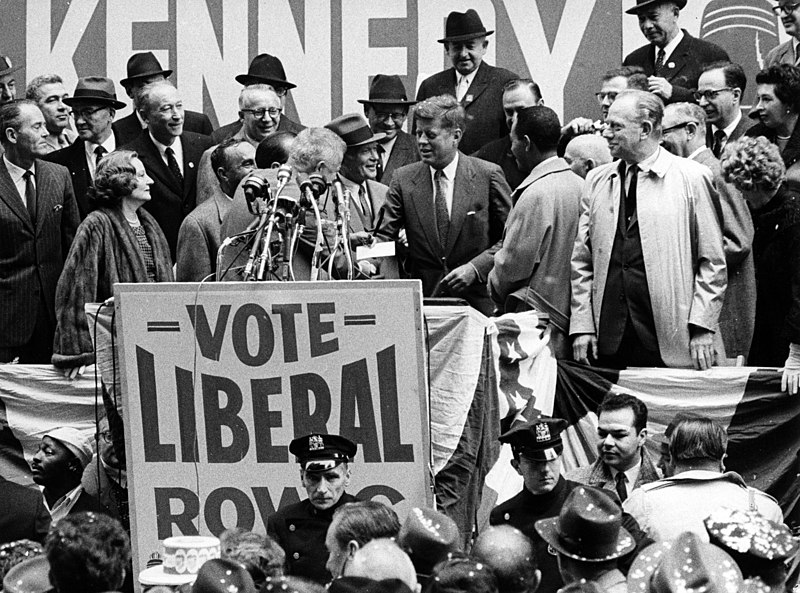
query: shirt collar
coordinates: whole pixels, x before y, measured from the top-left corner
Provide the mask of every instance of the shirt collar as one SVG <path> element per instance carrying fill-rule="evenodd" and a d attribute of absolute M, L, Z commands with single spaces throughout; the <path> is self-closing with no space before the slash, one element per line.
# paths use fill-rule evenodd
<path fill-rule="evenodd" d="M 725 127 L 723 130 L 726 136 L 726 139 L 730 139 L 731 135 L 735 129 L 739 124 L 742 118 L 742 112 L 739 108 L 737 115 L 732 122 L 732 123 Z M 719 128 L 714 127 L 715 130 Z"/>
<path fill-rule="evenodd" d="M 356 195 L 358 194 L 359 188 L 362 184 L 360 185 L 351 180 L 340 173 L 339 178 L 345 187 L 352 193 Z"/>
<path fill-rule="evenodd" d="M 113 152 L 116 148 L 116 144 L 113 132 L 105 141 L 99 144 L 91 142 L 85 142 L 85 148 L 87 156 L 93 159 L 95 158 L 94 152 L 98 146 L 102 146 L 106 151 L 108 153 Z"/>
<path fill-rule="evenodd" d="M 640 171 L 647 173 L 653 172 L 660 175 L 659 170 L 660 172 L 662 168 L 658 166 L 659 157 L 660 157 L 663 150 L 659 145 L 651 155 L 636 164 Z"/>
<path fill-rule="evenodd" d="M 73 506 L 74 506 L 83 490 L 82 484 L 78 484 L 75 488 L 67 493 L 56 501 L 52 508 L 49 507 L 46 498 L 43 497 L 44 505 L 50 513 L 53 526 L 61 519 L 68 515 Z"/>
<path fill-rule="evenodd" d="M 628 492 L 630 493 L 637 481 L 641 468 L 641 455 L 637 463 L 637 464 L 621 473 L 624 473 L 626 478 L 626 484 Z M 621 472 L 617 470 L 609 467 L 613 478 L 616 479 L 616 475 Z"/>
<path fill-rule="evenodd" d="M 393 147 L 397 140 L 397 134 L 395 137 L 391 139 L 378 144 L 384 149 L 384 154 L 390 154 L 393 148 Z"/>
<path fill-rule="evenodd" d="M 454 180 L 458 164 L 459 156 L 459 152 L 457 151 L 453 160 L 445 167 L 442 170 L 446 179 L 451 182 Z M 436 169 L 430 166 L 431 174 L 435 176 Z"/>
<path fill-rule="evenodd" d="M 34 176 L 36 172 L 35 165 L 35 160 L 29 169 L 24 169 L 16 165 L 8 160 L 6 155 L 3 153 L 3 160 L 10 175 L 12 180 L 15 184 L 20 181 L 27 170 L 33 171 Z"/>
<path fill-rule="evenodd" d="M 151 139 L 163 158 L 167 145 L 164 145 L 153 136 L 152 132 L 148 132 Z M 175 154 L 177 153 L 180 145 L 178 144 L 181 140 L 180 137 L 176 137 L 174 143 L 170 146 Z"/>
<path fill-rule="evenodd" d="M 663 48 L 665 56 L 664 59 L 666 65 L 667 60 L 671 57 L 678 44 L 683 40 L 684 34 L 682 29 L 679 29 L 678 34 Z M 656 48 L 656 56 L 658 52 L 658 48 Z"/>
<path fill-rule="evenodd" d="M 685 158 L 692 159 L 694 159 L 696 156 L 708 148 L 705 146 L 701 146 L 694 151 Z"/>

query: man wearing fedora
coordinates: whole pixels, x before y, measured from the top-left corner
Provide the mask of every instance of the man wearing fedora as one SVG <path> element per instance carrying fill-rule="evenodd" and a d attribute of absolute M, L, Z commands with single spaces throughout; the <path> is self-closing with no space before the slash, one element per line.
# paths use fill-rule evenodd
<path fill-rule="evenodd" d="M 250 64 L 246 74 L 237 75 L 234 79 L 245 87 L 252 85 L 270 85 L 281 100 L 280 110 L 283 111 L 289 90 L 297 87 L 287 80 L 284 68 L 280 59 L 264 52 L 254 57 Z M 241 112 L 238 120 L 222 126 L 212 133 L 212 139 L 216 144 L 237 133 L 245 122 Z M 277 131 L 288 131 L 296 134 L 305 129 L 303 125 L 288 118 L 281 112 L 277 117 Z"/>
<path fill-rule="evenodd" d="M 97 164 L 103 156 L 115 150 L 117 146 L 117 139 L 113 131 L 113 122 L 117 109 L 125 108 L 125 104 L 116 99 L 114 83 L 109 78 L 92 76 L 79 79 L 73 97 L 64 98 L 64 102 L 72 108 L 78 137 L 72 145 L 49 154 L 46 160 L 65 166 L 70 172 L 80 217 L 82 221 L 91 209 L 87 196 L 87 190 L 92 184 Z"/>
<path fill-rule="evenodd" d="M 117 121 L 113 125 L 119 145 L 127 144 L 139 136 L 146 127 L 146 123 L 141 117 L 139 111 L 141 107 L 137 102 L 137 94 L 144 85 L 154 82 L 165 80 L 172 74 L 172 70 L 165 70 L 152 52 L 134 53 L 129 59 L 127 65 L 127 78 L 121 80 L 120 84 L 125 88 L 126 92 L 133 102 L 133 112 L 127 116 Z M 205 114 L 192 111 L 184 110 L 184 129 L 189 132 L 206 135 L 211 135 L 213 127 L 209 119 Z"/>
<path fill-rule="evenodd" d="M 0 105 L 11 102 L 16 99 L 17 92 L 15 79 L 13 75 L 15 72 L 22 68 L 22 66 L 14 66 L 9 56 L 0 56 Z"/>
<path fill-rule="evenodd" d="M 402 129 L 405 123 L 409 109 L 417 101 L 409 101 L 401 78 L 397 75 L 377 74 L 371 80 L 368 99 L 361 99 L 357 101 L 364 105 L 364 113 L 368 120 L 370 128 L 376 133 L 384 133 L 384 137 L 377 145 L 379 160 L 375 181 L 389 185 L 394 171 L 403 166 L 420 160 L 419 152 L 416 143 L 412 137 Z"/>
<path fill-rule="evenodd" d="M 388 186 L 375 181 L 380 157 L 377 146 L 385 137 L 384 133 L 373 133 L 363 115 L 352 113 L 336 118 L 325 126 L 334 132 L 346 143 L 347 147 L 338 176 L 344 187 L 350 194 L 350 234 L 351 248 L 355 250 L 358 245 L 368 245 L 372 243 L 372 236 L 381 220 L 380 212 L 385 202 Z M 369 277 L 380 275 L 384 278 L 398 278 L 397 262 L 394 257 L 367 260 L 359 263 L 362 273 Z M 333 213 L 329 212 L 327 216 L 333 220 Z"/>
<path fill-rule="evenodd" d="M 488 45 L 487 37 L 495 32 L 486 30 L 477 12 L 471 8 L 464 13 L 452 11 L 446 19 L 444 38 L 437 40 L 444 45 L 453 67 L 428 78 L 421 83 L 416 96 L 417 101 L 444 94 L 454 95 L 465 109 L 468 122 L 460 146 L 462 153 L 472 154 L 486 144 L 508 133 L 503 112 L 502 98 L 503 88 L 508 81 L 518 78 L 515 74 L 505 69 L 491 66 L 482 61 Z"/>
<path fill-rule="evenodd" d="M 627 586 L 625 577 L 618 567 L 618 560 L 636 548 L 633 536 L 622 525 L 622 512 L 612 495 L 605 491 L 587 486 L 579 486 L 568 495 L 557 517 L 541 519 L 535 523 L 536 530 L 544 541 L 556 552 L 560 574 L 566 584 L 583 581 L 595 581 L 600 591 L 607 593 L 627 593 Z"/>
<path fill-rule="evenodd" d="M 640 30 L 648 41 L 647 45 L 639 48 L 627 56 L 623 62 L 623 66 L 640 66 L 648 77 L 649 91 L 659 96 L 665 103 L 676 102 L 694 102 L 693 94 L 697 87 L 698 79 L 705 65 L 720 61 L 729 61 L 728 54 L 717 45 L 693 37 L 678 26 L 679 11 L 686 6 L 687 0 L 636 0 L 636 4 L 625 13 L 638 16 Z"/>

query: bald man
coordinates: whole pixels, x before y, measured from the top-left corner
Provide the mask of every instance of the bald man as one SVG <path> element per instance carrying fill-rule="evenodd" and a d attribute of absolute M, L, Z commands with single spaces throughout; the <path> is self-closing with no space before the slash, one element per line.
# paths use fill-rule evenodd
<path fill-rule="evenodd" d="M 421 587 L 418 582 L 414 566 L 409 557 L 392 539 L 383 538 L 370 541 L 353 554 L 353 559 L 344 568 L 343 577 L 367 577 L 375 580 L 398 579 L 405 583 L 414 593 L 419 593 Z"/>
<path fill-rule="evenodd" d="M 535 593 L 541 581 L 541 572 L 538 568 L 535 552 L 532 540 L 525 535 L 521 531 L 510 525 L 500 525 L 488 528 L 477 538 L 472 550 L 472 557 L 492 568 L 498 580 L 499 590 L 505 593 Z"/>
<path fill-rule="evenodd" d="M 573 138 L 567 146 L 564 154 L 564 158 L 569 164 L 572 171 L 576 174 L 585 179 L 588 172 L 598 166 L 610 163 L 612 159 L 607 141 L 604 137 L 593 134 L 583 134 Z"/>

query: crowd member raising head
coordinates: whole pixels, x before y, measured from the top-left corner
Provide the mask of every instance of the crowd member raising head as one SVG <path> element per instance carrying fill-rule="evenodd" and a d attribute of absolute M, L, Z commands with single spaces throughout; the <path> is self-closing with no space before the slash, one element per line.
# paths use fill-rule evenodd
<path fill-rule="evenodd" d="M 756 138 L 742 138 L 726 147 L 721 164 L 726 179 L 737 187 L 750 205 L 755 231 L 753 242 L 757 290 L 755 328 L 748 362 L 752 365 L 777 366 L 784 365 L 782 389 L 797 393 L 800 379 L 800 276 L 800 192 L 795 184 L 787 181 L 785 168 L 777 147 L 762 137 Z"/>
<path fill-rule="evenodd" d="M 86 303 L 102 302 L 113 295 L 113 285 L 118 282 L 169 282 L 173 280 L 172 267 L 166 240 L 158 224 L 141 206 L 150 200 L 150 185 L 152 181 L 135 152 L 119 150 L 101 159 L 90 195 L 96 209 L 81 223 L 67 258 L 56 292 L 57 312 L 57 324 L 52 362 L 68 376 L 73 377 L 82 373 L 85 366 L 94 362 L 95 357 L 92 339 L 84 309 Z"/>
<path fill-rule="evenodd" d="M 43 113 L 48 134 L 46 141 L 51 152 L 68 146 L 74 141 L 77 135 L 75 131 L 70 128 L 70 108 L 64 101 L 69 95 L 64 86 L 62 78 L 55 74 L 38 76 L 29 82 L 26 91 L 26 98 L 36 103 Z"/>
<path fill-rule="evenodd" d="M 45 548 L 50 570 L 50 579 L 57 593 L 102 593 L 120 590 L 131 558 L 131 552 L 129 538 L 119 522 L 101 513 L 84 512 L 72 515 L 59 522 L 50 532 L 45 542 Z"/>
<path fill-rule="evenodd" d="M 382 538 L 372 540 L 355 552 L 351 561 L 344 568 L 343 577 L 364 577 L 379 581 L 394 579 L 401 581 L 414 593 L 420 593 L 420 588 L 413 563 L 408 556 L 393 539 Z"/>

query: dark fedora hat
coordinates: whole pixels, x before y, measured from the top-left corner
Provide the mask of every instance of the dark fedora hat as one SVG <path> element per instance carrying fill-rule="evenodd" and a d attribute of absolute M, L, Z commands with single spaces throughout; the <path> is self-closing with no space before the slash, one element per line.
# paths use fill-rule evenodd
<path fill-rule="evenodd" d="M 589 562 L 604 562 L 624 556 L 635 548 L 634 539 L 628 531 L 621 526 L 622 510 L 609 494 L 599 489 L 587 486 L 576 487 L 567 497 L 558 517 L 539 520 L 535 524 L 535 528 L 543 539 L 561 554 L 580 561 Z"/>
<path fill-rule="evenodd" d="M 279 58 L 266 53 L 262 53 L 254 57 L 249 66 L 247 74 L 236 75 L 235 80 L 243 85 L 262 84 L 260 83 L 291 89 L 296 87 L 296 85 L 286 80 L 286 76 L 284 68 Z"/>
<path fill-rule="evenodd" d="M 7 75 L 17 71 L 23 67 L 21 66 L 14 66 L 9 56 L 0 56 L 0 76 Z"/>
<path fill-rule="evenodd" d="M 91 76 L 79 79 L 73 96 L 64 99 L 64 103 L 70 106 L 80 103 L 102 104 L 117 109 L 125 108 L 126 104 L 117 100 L 113 81 L 108 78 L 96 76 Z"/>
<path fill-rule="evenodd" d="M 628 14 L 638 14 L 639 12 L 660 4 L 671 3 L 677 5 L 678 9 L 681 10 L 686 6 L 688 0 L 636 0 L 636 5 L 625 11 Z"/>
<path fill-rule="evenodd" d="M 127 87 L 136 83 L 141 79 L 161 74 L 166 78 L 172 74 L 172 70 L 165 70 L 152 52 L 142 52 L 131 55 L 127 63 L 127 78 L 121 80 L 120 83 L 123 87 Z"/>
<path fill-rule="evenodd" d="M 387 136 L 383 133 L 373 134 L 364 115 L 356 113 L 349 113 L 336 118 L 324 126 L 326 128 L 332 131 L 342 138 L 346 144 L 348 148 L 355 147 L 382 140 Z"/>
<path fill-rule="evenodd" d="M 408 100 L 405 88 L 399 76 L 395 75 L 377 74 L 372 79 L 370 86 L 368 99 L 359 99 L 358 102 L 362 104 L 390 104 L 413 105 L 418 101 Z"/>
<path fill-rule="evenodd" d="M 440 43 L 464 41 L 491 35 L 495 31 L 487 31 L 484 26 L 477 12 L 473 9 L 468 9 L 465 13 L 455 12 L 451 12 L 446 19 L 445 28 L 445 37 L 436 41 Z"/>

